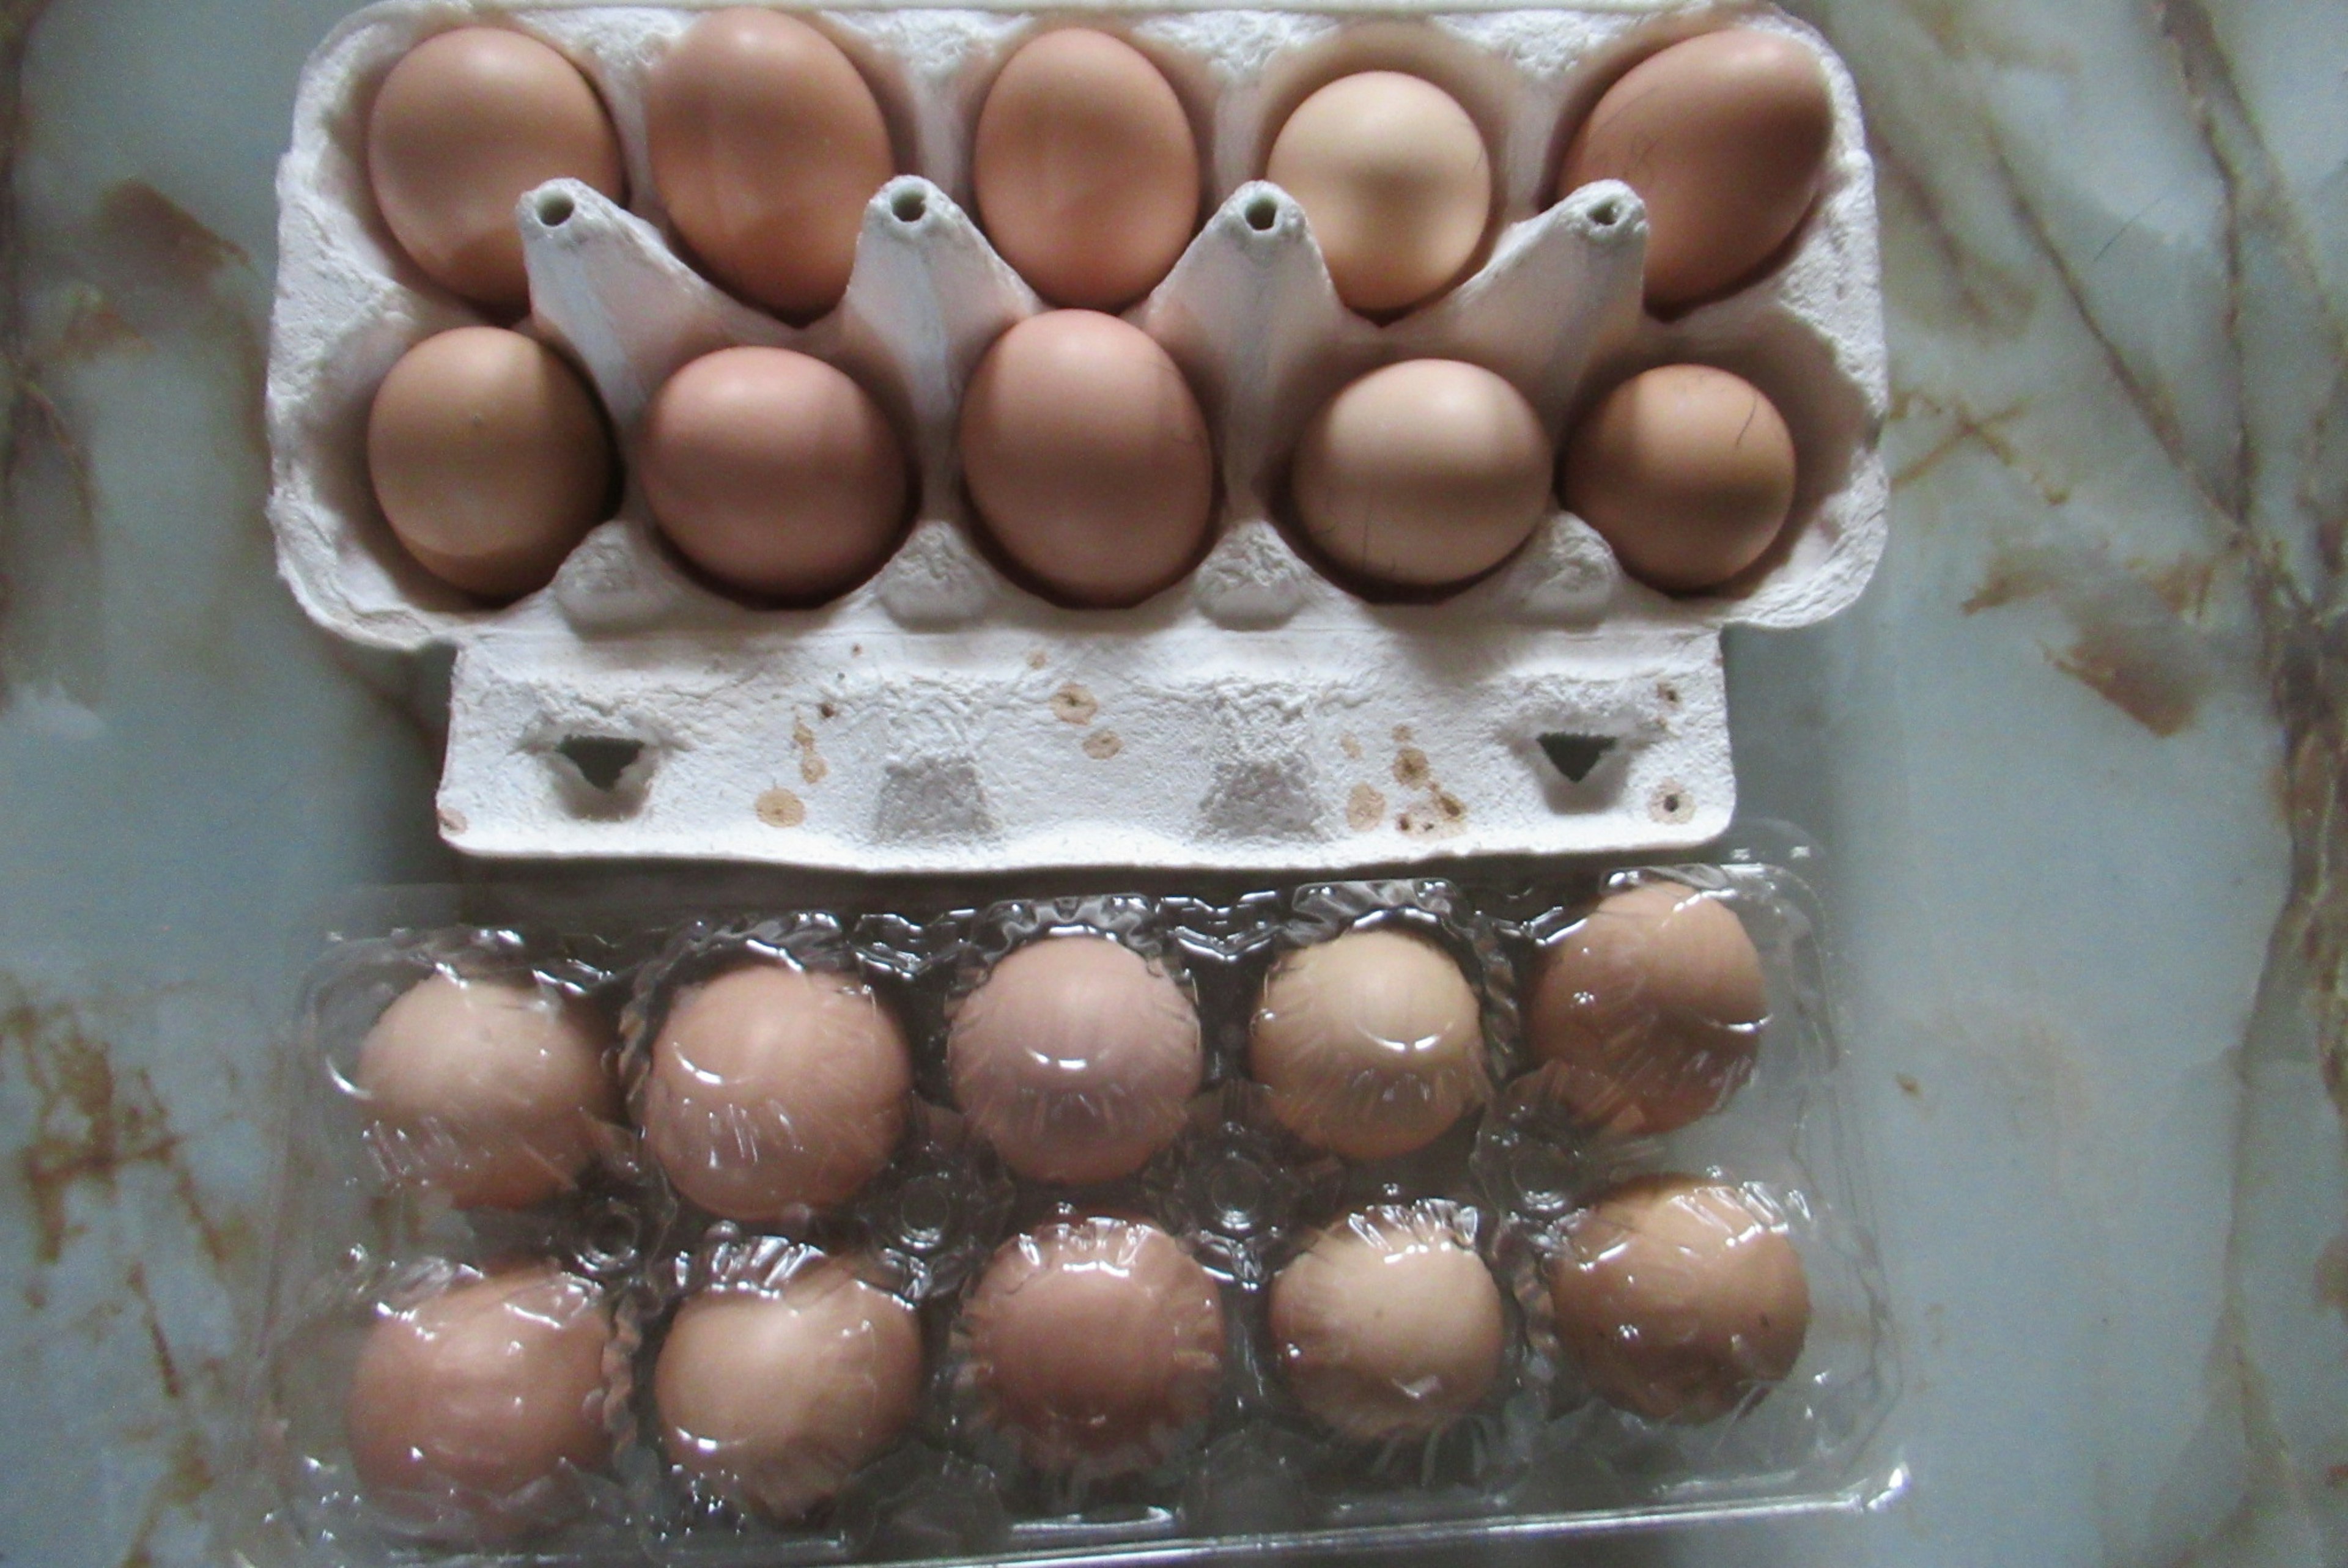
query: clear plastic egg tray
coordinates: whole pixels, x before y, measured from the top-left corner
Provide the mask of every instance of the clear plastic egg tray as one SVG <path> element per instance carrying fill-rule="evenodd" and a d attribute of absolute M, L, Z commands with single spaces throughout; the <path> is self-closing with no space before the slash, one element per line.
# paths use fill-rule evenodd
<path fill-rule="evenodd" d="M 701 857 L 910 873 L 1084 865 L 1314 870 L 1486 854 L 1654 852 L 1717 837 L 1735 804 L 1719 638 L 1725 626 L 1797 627 L 1834 613 L 1859 592 L 1881 548 L 1887 487 L 1876 444 L 1887 392 L 1870 167 L 1849 77 L 1810 32 L 1766 9 L 1634 3 L 1560 10 L 851 8 L 807 14 L 853 56 L 882 104 L 902 173 L 871 199 L 846 296 L 831 314 L 797 329 L 726 295 L 672 249 L 644 152 L 644 74 L 696 13 L 688 6 L 491 5 L 391 0 L 345 23 L 309 62 L 281 176 L 280 267 L 267 391 L 281 570 L 311 616 L 335 634 L 375 648 L 454 652 L 451 718 L 438 818 L 449 844 L 486 856 Z M 583 366 L 623 441 L 666 375 L 697 354 L 736 343 L 789 345 L 849 369 L 899 420 L 919 468 L 917 521 L 871 579 L 819 610 L 756 610 L 705 587 L 659 541 L 636 486 L 540 593 L 488 610 L 432 579 L 403 554 L 370 494 L 363 434 L 373 391 L 405 349 L 478 316 L 400 256 L 371 203 L 362 146 L 371 91 L 404 51 L 433 30 L 488 19 L 541 36 L 585 68 L 614 117 L 632 179 L 626 209 L 564 181 L 540 189 L 519 208 L 535 309 L 528 326 Z M 1221 497 L 1213 548 L 1187 579 L 1131 610 L 1065 610 L 1014 586 L 973 543 L 953 447 L 960 390 L 993 338 L 1041 306 L 966 212 L 970 133 L 992 73 L 1038 26 L 1075 16 L 1127 36 L 1163 69 L 1191 112 L 1202 148 L 1204 225 L 1165 282 L 1126 314 L 1171 353 L 1198 392 L 1220 454 Z M 1595 532 L 1560 509 L 1498 571 L 1440 603 L 1368 603 L 1323 577 L 1292 544 L 1283 476 L 1302 425 L 1339 385 L 1381 363 L 1431 354 L 1482 364 L 1522 390 L 1556 438 L 1588 399 L 1643 367 L 1685 360 L 1724 366 L 1760 386 L 1788 420 L 1801 476 L 1791 518 L 1773 552 L 1722 593 L 1672 599 L 1626 578 Z M 1566 139 L 1602 87 L 1647 51 L 1727 24 L 1793 33 L 1825 58 L 1837 115 L 1823 193 L 1781 262 L 1746 291 L 1664 322 L 1642 309 L 1644 211 L 1629 187 L 1608 181 L 1550 200 Z M 1256 175 L 1284 114 L 1315 86 L 1361 68 L 1403 68 L 1449 90 L 1486 132 L 1500 195 L 1481 268 L 1432 304 L 1380 325 L 1342 307 L 1298 206 Z"/>
<path fill-rule="evenodd" d="M 257 1345 L 254 1560 L 344 1563 L 497 1560 L 566 1565 L 1072 1559 L 1168 1562 L 1255 1553 L 1570 1536 L 1660 1520 L 1867 1508 L 1899 1490 L 1886 1424 L 1898 1378 L 1859 1158 L 1841 1124 L 1847 1074 L 1833 1039 L 1814 901 L 1790 872 L 1741 862 L 1483 885 L 1422 879 L 1313 884 L 1226 898 L 1089 893 L 997 903 L 761 911 L 652 903 L 625 892 L 557 907 L 525 889 L 376 895 L 330 940 L 305 990 L 270 1299 Z M 530 1211 L 469 1213 L 386 1182 L 362 1138 L 364 1108 L 349 1087 L 357 1046 L 390 1000 L 432 972 L 530 979 L 617 1020 L 613 1071 L 631 1088 L 677 988 L 750 957 L 855 973 L 902 1024 L 914 1061 L 914 1102 L 892 1163 L 839 1208 L 773 1227 L 712 1220 L 679 1195 L 622 1126 L 573 1191 Z M 480 1555 L 410 1538 L 355 1483 L 344 1430 L 355 1348 L 375 1315 L 474 1267 L 513 1257 L 549 1261 L 602 1286 L 617 1321 L 600 1402 L 614 1449 L 609 1464 L 570 1476 L 571 1522 Z M 1214 1407 L 1146 1472 L 1076 1481 L 1030 1469 L 971 1399 L 960 1321 L 973 1277 L 1000 1242 L 1059 1214 L 1131 1216 L 1159 1225 L 1215 1279 L 1228 1337 Z M 696 1496 L 662 1460 L 649 1374 L 679 1302 L 715 1281 L 783 1278 L 818 1254 L 849 1257 L 917 1309 L 925 1346 L 923 1391 L 911 1429 L 808 1520 L 776 1525 Z M 1110 933 L 1175 977 L 1198 1007 L 1208 1069 L 1183 1133 L 1134 1178 L 1079 1188 L 1015 1178 L 953 1112 L 942 1055 L 954 1002 L 1023 939 L 1072 932 Z M 1810 1327 L 1792 1371 L 1708 1422 L 1653 1422 L 1595 1398 L 1553 1329 L 1540 1266 L 1567 1215 L 1625 1179 L 1669 1171 L 1735 1184 L 1780 1215 L 1809 1279 Z M 1758 949 L 1768 996 L 1753 1075 L 1710 1114 L 1659 1138 L 1573 1131 L 1531 1092 L 1518 1002 L 1535 961 L 1608 891 L 1657 878 L 1704 890 L 1733 908 Z M 1310 1152 L 1269 1120 L 1247 1067 L 1250 1016 L 1278 956 L 1365 926 L 1406 929 L 1438 945 L 1473 982 L 1492 1069 L 1490 1100 L 1416 1153 L 1359 1165 Z M 1297 1406 L 1266 1316 L 1266 1289 L 1313 1228 L 1374 1204 L 1407 1204 L 1471 1243 L 1499 1285 L 1507 1322 L 1502 1374 L 1480 1404 L 1435 1436 L 1373 1445 L 1342 1441 Z"/>

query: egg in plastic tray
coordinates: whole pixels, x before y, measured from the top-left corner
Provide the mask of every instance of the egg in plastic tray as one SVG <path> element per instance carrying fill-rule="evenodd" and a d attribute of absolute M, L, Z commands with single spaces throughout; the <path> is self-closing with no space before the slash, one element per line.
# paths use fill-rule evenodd
<path fill-rule="evenodd" d="M 537 6 L 510 10 L 392 0 L 350 18 L 310 61 L 280 179 L 281 251 L 268 387 L 280 569 L 314 619 L 357 644 L 455 655 L 440 827 L 453 846 L 491 856 L 715 857 L 887 872 L 1079 865 L 1322 868 L 1471 855 L 1658 850 L 1716 837 L 1734 809 L 1720 630 L 1813 623 L 1857 596 L 1882 548 L 1887 486 L 1875 443 L 1887 400 L 1870 168 L 1849 76 L 1810 33 L 1772 13 L 1644 5 L 1410 14 L 1113 8 L 1076 14 L 1137 45 L 1170 79 L 1199 130 L 1208 217 L 1167 278 L 1127 314 L 1179 364 L 1205 410 L 1221 472 L 1212 547 L 1189 576 L 1131 610 L 1063 609 L 1013 583 L 973 540 L 953 446 L 961 389 L 995 336 L 1045 306 L 994 251 L 967 210 L 971 128 L 993 73 L 1047 18 L 1017 9 L 850 9 L 806 15 L 850 55 L 880 99 L 901 169 L 868 204 L 845 298 L 801 328 L 728 297 L 673 249 L 644 146 L 645 73 L 698 14 L 689 7 Z M 693 357 L 736 343 L 789 346 L 847 368 L 899 422 L 917 473 L 914 523 L 891 559 L 862 585 L 815 610 L 754 609 L 705 585 L 660 542 L 637 481 L 541 591 L 488 609 L 426 574 L 399 547 L 369 488 L 365 435 L 373 394 L 401 354 L 429 334 L 483 319 L 398 253 L 367 190 L 366 109 L 383 75 L 423 36 L 467 21 L 514 26 L 552 44 L 586 71 L 613 118 L 629 172 L 627 209 L 573 181 L 543 186 L 519 209 L 537 333 L 582 365 L 624 443 L 664 379 Z M 1494 573 L 1439 603 L 1372 603 L 1323 577 L 1282 532 L 1286 461 L 1306 419 L 1339 386 L 1379 364 L 1429 355 L 1481 364 L 1523 392 L 1555 440 L 1594 394 L 1648 365 L 1699 361 L 1743 374 L 1778 405 L 1793 435 L 1800 482 L 1778 545 L 1725 592 L 1673 599 L 1626 577 L 1598 534 L 1554 503 L 1525 547 Z M 1567 137 L 1612 77 L 1665 42 L 1730 23 L 1796 35 L 1824 57 L 1836 118 L 1821 195 L 1781 264 L 1743 291 L 1665 322 L 1642 309 L 1645 211 L 1628 186 L 1604 181 L 1548 201 Z M 1450 91 L 1484 131 L 1500 194 L 1487 259 L 1456 289 L 1383 325 L 1343 306 L 1296 201 L 1255 176 L 1284 114 L 1315 86 L 1364 68 L 1405 69 Z"/>

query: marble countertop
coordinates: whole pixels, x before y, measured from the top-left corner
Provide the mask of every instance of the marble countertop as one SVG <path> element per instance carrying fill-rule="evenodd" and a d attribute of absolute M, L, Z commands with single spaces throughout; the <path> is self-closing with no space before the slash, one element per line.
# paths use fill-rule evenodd
<path fill-rule="evenodd" d="M 2348 1184 L 2343 1170 L 2348 895 L 2332 877 L 2348 842 L 2348 32 L 2338 6 L 2297 0 L 1807 0 L 1861 84 L 1879 162 L 1893 364 L 1893 543 L 1862 603 L 1823 628 L 1732 639 L 1729 667 L 1746 815 L 1796 823 L 1816 843 L 1903 1365 L 1902 1495 L 1869 1516 L 1756 1522 L 1603 1542 L 1589 1559 L 1637 1563 L 2292 1565 L 2348 1561 Z M 327 0 L 0 0 L 0 91 L 15 93 L 4 509 L 0 517 L 0 1560 L 74 1568 L 215 1561 L 224 1437 L 240 1420 L 239 1314 L 261 1266 L 281 1019 L 323 906 L 349 885 L 452 877 L 430 822 L 437 671 L 358 656 L 308 629 L 272 572 L 259 401 L 277 156 L 302 56 L 345 5 Z"/>

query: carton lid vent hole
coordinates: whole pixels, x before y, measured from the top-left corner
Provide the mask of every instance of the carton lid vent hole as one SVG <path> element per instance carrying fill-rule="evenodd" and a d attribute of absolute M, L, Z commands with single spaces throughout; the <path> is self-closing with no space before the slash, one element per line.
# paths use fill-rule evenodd
<path fill-rule="evenodd" d="M 609 794 L 617 786 L 623 774 L 644 751 L 644 743 L 635 739 L 590 735 L 566 736 L 554 750 L 575 767 L 583 780 L 593 789 Z"/>

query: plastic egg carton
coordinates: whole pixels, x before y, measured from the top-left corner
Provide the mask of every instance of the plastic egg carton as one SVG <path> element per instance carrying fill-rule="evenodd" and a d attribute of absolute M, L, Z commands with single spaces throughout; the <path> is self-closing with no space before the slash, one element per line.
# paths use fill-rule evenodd
<path fill-rule="evenodd" d="M 514 1558 L 567 1568 L 835 1562 L 1202 1561 L 1226 1553 L 1570 1537 L 1645 1521 L 1861 1509 L 1897 1492 L 1900 1472 L 1884 1425 L 1899 1382 L 1859 1157 L 1841 1125 L 1848 1075 L 1832 1036 L 1814 905 L 1799 880 L 1776 867 L 1747 863 L 1587 876 L 1506 887 L 1417 879 L 1306 885 L 1226 899 L 1087 894 L 962 908 L 696 912 L 615 898 L 598 910 L 551 907 L 524 888 L 380 896 L 329 942 L 306 992 L 298 1030 L 301 1076 L 258 1352 L 254 1561 L 416 1562 L 420 1544 L 356 1484 L 345 1431 L 353 1361 L 369 1321 L 477 1269 L 539 1260 L 593 1282 L 615 1316 L 595 1409 L 613 1449 L 608 1463 L 561 1476 L 573 1515 L 552 1532 L 494 1543 Z M 861 978 L 901 1026 L 914 1062 L 908 1120 L 891 1163 L 839 1206 L 761 1225 L 713 1219 L 674 1189 L 630 1126 L 617 1127 L 575 1189 L 527 1211 L 456 1210 L 431 1193 L 389 1186 L 363 1139 L 354 1060 L 386 1006 L 427 975 L 509 976 L 593 1005 L 616 1022 L 611 1070 L 634 1083 L 674 999 L 744 960 L 841 969 Z M 1166 1442 L 1153 1467 L 1102 1479 L 1034 1469 L 974 1398 L 967 1303 L 996 1248 L 1058 1215 L 1146 1219 L 1169 1234 L 1214 1281 L 1227 1337 L 1212 1409 Z M 713 1285 L 770 1289 L 827 1257 L 855 1259 L 865 1278 L 912 1306 L 922 1333 L 922 1389 L 911 1425 L 806 1521 L 771 1523 L 696 1491 L 663 1460 L 652 1373 L 679 1306 Z M 1667 1171 L 1736 1185 L 1781 1220 L 1809 1279 L 1809 1333 L 1789 1373 L 1708 1420 L 1654 1421 L 1598 1398 L 1552 1324 L 1544 1269 L 1571 1214 L 1628 1180 Z M 953 1105 L 944 1037 L 959 1000 L 1025 940 L 1106 933 L 1174 976 L 1199 1009 L 1206 1074 L 1182 1133 L 1137 1174 L 1083 1186 L 1040 1183 L 1012 1173 Z M 1759 953 L 1768 1002 L 1752 1071 L 1709 1115 L 1660 1136 L 1576 1129 L 1553 1114 L 1524 1040 L 1519 1002 L 1545 949 L 1570 935 L 1601 895 L 1656 878 L 1700 889 L 1735 912 Z M 1280 956 L 1365 927 L 1405 929 L 1444 949 L 1473 984 L 1490 1070 L 1488 1102 L 1416 1153 L 1358 1163 L 1313 1151 L 1270 1120 L 1249 1065 L 1250 1019 Z M 1472 1247 L 1498 1285 L 1506 1327 L 1498 1374 L 1483 1399 L 1431 1437 L 1348 1442 L 1303 1408 L 1286 1377 L 1267 1301 L 1272 1285 L 1319 1226 L 1384 1204 Z"/>
<path fill-rule="evenodd" d="M 1875 445 L 1887 398 L 1871 169 L 1849 75 L 1809 31 L 1767 9 L 1641 3 L 1402 14 L 1393 10 L 916 7 L 811 12 L 876 88 L 903 169 L 868 206 L 850 285 L 831 314 L 797 329 L 722 293 L 672 248 L 644 153 L 644 77 L 694 8 L 388 0 L 349 19 L 316 52 L 303 77 L 281 187 L 280 267 L 267 394 L 281 570 L 309 613 L 335 634 L 382 650 L 452 650 L 455 673 L 439 824 L 455 847 L 493 856 L 705 856 L 885 872 L 1086 865 L 1318 869 L 1493 853 L 1651 851 L 1709 841 L 1729 822 L 1735 797 L 1720 652 L 1724 627 L 1807 625 L 1855 598 L 1882 548 L 1887 485 Z M 895 557 L 863 585 L 816 610 L 754 610 L 703 586 L 658 540 L 636 486 L 540 593 L 488 610 L 428 578 L 398 547 L 369 492 L 363 431 L 374 389 L 404 351 L 429 333 L 479 319 L 400 257 L 371 204 L 362 137 L 372 88 L 409 46 L 448 25 L 495 19 L 547 39 L 585 68 L 613 113 L 631 177 L 628 208 L 558 181 L 520 206 L 538 333 L 583 364 L 624 441 L 664 378 L 693 356 L 735 343 L 789 345 L 848 368 L 900 421 L 920 471 L 917 519 Z M 1063 610 L 1011 583 L 974 544 L 953 446 L 961 388 L 995 334 L 1042 307 L 966 212 L 970 132 L 993 71 L 1037 26 L 1076 16 L 1125 34 L 1166 70 L 1200 129 L 1209 217 L 1169 277 L 1129 313 L 1191 378 L 1219 447 L 1222 497 L 1212 550 L 1186 579 L 1130 610 Z M 1438 604 L 1367 603 L 1320 575 L 1283 531 L 1285 459 L 1304 422 L 1339 385 L 1384 362 L 1431 355 L 1472 360 L 1510 379 L 1560 438 L 1581 404 L 1637 369 L 1686 359 L 1735 370 L 1776 401 L 1796 438 L 1800 488 L 1779 546 L 1725 594 L 1672 599 L 1627 579 L 1594 531 L 1560 510 L 1498 572 Z M 1745 292 L 1664 323 L 1643 312 L 1643 209 L 1612 181 L 1547 200 L 1568 136 L 1609 79 L 1662 43 L 1728 23 L 1795 34 L 1825 57 L 1837 118 L 1822 197 L 1781 266 Z M 1486 131 L 1501 194 L 1488 260 L 1448 295 L 1383 326 L 1341 307 L 1299 208 L 1253 174 L 1288 108 L 1334 75 L 1383 67 L 1416 72 L 1450 91 Z"/>

